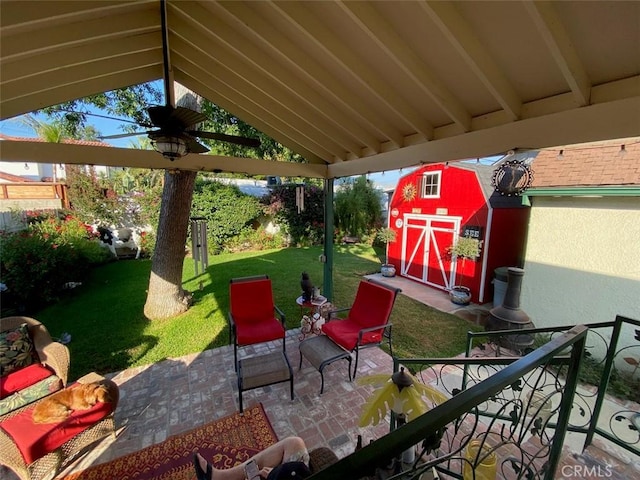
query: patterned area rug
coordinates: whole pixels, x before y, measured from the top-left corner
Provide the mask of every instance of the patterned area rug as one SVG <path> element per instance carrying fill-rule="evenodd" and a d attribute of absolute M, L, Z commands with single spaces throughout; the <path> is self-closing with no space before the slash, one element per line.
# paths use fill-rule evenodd
<path fill-rule="evenodd" d="M 244 409 L 244 416 L 237 413 L 180 435 L 173 436 L 161 443 L 103 464 L 66 476 L 63 480 L 102 480 L 109 479 L 132 480 L 193 480 L 195 476 L 192 460 L 194 452 L 199 452 L 217 468 L 229 468 L 244 461 L 278 440 L 261 404 Z"/>

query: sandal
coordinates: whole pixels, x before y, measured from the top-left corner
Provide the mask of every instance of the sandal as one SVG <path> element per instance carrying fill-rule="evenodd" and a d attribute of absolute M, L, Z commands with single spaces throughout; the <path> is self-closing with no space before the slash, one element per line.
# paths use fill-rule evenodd
<path fill-rule="evenodd" d="M 202 469 L 197 452 L 193 457 L 193 462 L 196 474 L 197 480 L 212 480 L 213 471 L 211 463 L 205 461 L 207 465 L 206 472 Z"/>

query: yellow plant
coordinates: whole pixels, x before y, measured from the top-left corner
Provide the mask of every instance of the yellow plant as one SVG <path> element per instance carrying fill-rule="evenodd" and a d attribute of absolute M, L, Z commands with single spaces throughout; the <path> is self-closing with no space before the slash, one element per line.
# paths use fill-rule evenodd
<path fill-rule="evenodd" d="M 411 384 L 407 386 L 398 386 L 388 374 L 379 374 L 362 377 L 357 382 L 362 385 L 373 385 L 377 388 L 365 404 L 359 422 L 360 428 L 371 424 L 376 425 L 384 419 L 389 411 L 404 414 L 407 422 L 423 414 L 432 407 L 448 400 L 447 396 L 432 386 L 422 384 L 410 373 L 404 372 L 411 380 Z"/>

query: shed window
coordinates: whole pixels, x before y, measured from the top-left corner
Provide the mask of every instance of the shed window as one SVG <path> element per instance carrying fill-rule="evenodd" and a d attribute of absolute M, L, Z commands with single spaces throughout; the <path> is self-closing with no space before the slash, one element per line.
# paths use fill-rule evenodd
<path fill-rule="evenodd" d="M 421 194 L 422 198 L 440 198 L 440 187 L 441 171 L 436 172 L 429 172 L 424 174 L 422 178 L 422 185 Z"/>

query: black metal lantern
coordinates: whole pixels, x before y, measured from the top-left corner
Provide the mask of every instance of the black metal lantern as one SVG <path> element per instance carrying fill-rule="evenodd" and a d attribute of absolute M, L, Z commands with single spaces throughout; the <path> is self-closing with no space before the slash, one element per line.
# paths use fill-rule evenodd
<path fill-rule="evenodd" d="M 533 172 L 528 165 L 518 160 L 507 160 L 501 164 L 494 171 L 492 177 L 492 184 L 496 190 L 502 195 L 508 196 L 521 194 L 530 187 L 533 180 Z"/>

